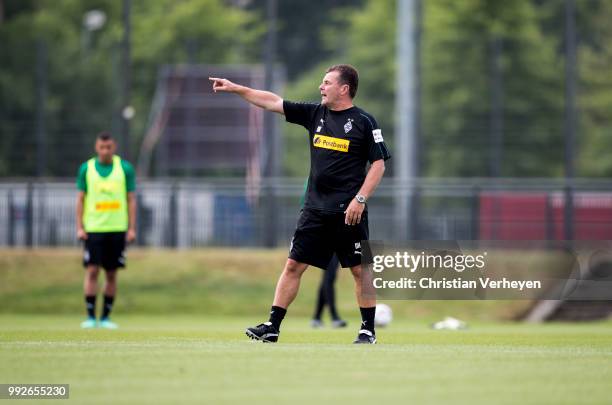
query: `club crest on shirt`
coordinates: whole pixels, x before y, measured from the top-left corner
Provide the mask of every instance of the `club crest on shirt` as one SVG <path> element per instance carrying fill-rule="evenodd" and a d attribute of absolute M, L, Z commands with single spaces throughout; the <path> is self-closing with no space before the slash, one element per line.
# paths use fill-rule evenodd
<path fill-rule="evenodd" d="M 352 123 L 353 119 L 349 118 L 345 124 L 344 127 L 345 133 L 348 133 L 352 128 Z"/>

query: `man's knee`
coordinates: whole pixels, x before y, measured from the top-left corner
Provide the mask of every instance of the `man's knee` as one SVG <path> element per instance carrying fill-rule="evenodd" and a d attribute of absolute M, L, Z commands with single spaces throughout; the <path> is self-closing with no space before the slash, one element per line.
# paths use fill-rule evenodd
<path fill-rule="evenodd" d="M 88 266 L 86 272 L 86 277 L 91 280 L 93 281 L 97 280 L 99 272 L 99 267 L 97 266 Z"/>
<path fill-rule="evenodd" d="M 300 277 L 306 269 L 308 265 L 289 258 L 286 263 L 284 271 L 287 275 L 296 277 Z"/>
<path fill-rule="evenodd" d="M 352 274 L 355 279 L 356 280 L 360 280 L 362 277 L 362 269 L 361 265 L 357 265 L 359 266 L 354 266 L 350 268 Z"/>

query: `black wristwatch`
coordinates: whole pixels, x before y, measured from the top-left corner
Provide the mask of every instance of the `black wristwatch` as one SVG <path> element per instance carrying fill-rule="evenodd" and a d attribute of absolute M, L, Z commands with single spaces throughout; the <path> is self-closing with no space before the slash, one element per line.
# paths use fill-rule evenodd
<path fill-rule="evenodd" d="M 367 199 L 366 198 L 366 197 L 360 194 L 357 194 L 355 197 L 358 203 L 363 204 L 365 204 Z"/>

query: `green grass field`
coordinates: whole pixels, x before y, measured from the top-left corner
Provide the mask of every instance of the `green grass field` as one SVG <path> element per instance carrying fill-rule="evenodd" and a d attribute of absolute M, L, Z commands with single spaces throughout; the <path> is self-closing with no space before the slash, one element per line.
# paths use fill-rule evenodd
<path fill-rule="evenodd" d="M 70 383 L 71 403 L 250 403 L 323 403 L 346 404 L 366 403 L 497 404 L 609 404 L 612 375 L 612 322 L 532 325 L 508 321 L 529 305 L 519 301 L 450 301 L 386 302 L 393 308 L 395 318 L 390 328 L 378 330 L 378 346 L 352 346 L 358 322 L 349 273 L 340 273 L 337 287 L 340 310 L 349 321 L 349 329 L 310 329 L 308 322 L 321 272 L 311 269 L 305 276 L 300 295 L 288 313 L 278 345 L 253 342 L 244 335 L 244 328 L 262 321 L 268 309 L 275 282 L 285 258 L 285 250 L 271 251 L 212 249 L 190 251 L 136 250 L 129 252 L 129 269 L 120 275 L 120 291 L 113 319 L 121 325 L 117 331 L 79 329 L 84 313 L 78 250 L 0 250 L 0 383 Z M 471 328 L 464 331 L 432 331 L 427 325 L 447 314 L 467 320 Z"/>
<path fill-rule="evenodd" d="M 373 346 L 350 345 L 355 330 L 311 330 L 305 318 L 288 319 L 281 334 L 282 342 L 275 345 L 249 341 L 242 332 L 254 319 L 233 318 L 144 316 L 116 316 L 122 327 L 115 331 L 95 330 L 83 331 L 78 328 L 79 317 L 27 316 L 2 315 L 0 319 L 0 381 L 7 383 L 70 383 L 71 402 L 88 403 L 319 403 L 352 404 L 358 403 L 507 404 L 610 404 L 610 382 L 612 378 L 612 323 L 534 325 L 512 324 L 475 324 L 467 331 L 431 331 L 422 323 L 395 322 L 389 329 L 379 331 L 380 344 Z"/>
<path fill-rule="evenodd" d="M 287 249 L 268 250 L 216 248 L 193 250 L 131 249 L 128 253 L 128 269 L 119 272 L 119 291 L 115 312 L 130 314 L 170 315 L 179 314 L 244 316 L 259 317 L 269 309 L 276 282 L 287 257 Z M 80 249 L 26 249 L 0 250 L 0 314 L 81 314 L 84 310 L 82 293 L 83 273 Z M 397 318 L 432 322 L 448 315 L 471 320 L 488 321 L 513 319 L 530 304 L 522 301 L 389 301 Z M 290 316 L 310 316 L 315 302 L 317 288 L 322 274 L 321 270 L 312 267 L 303 277 L 299 296 L 290 308 Z M 352 278 L 347 269 L 339 271 L 337 283 L 337 298 L 340 314 L 347 316 L 357 316 Z"/>

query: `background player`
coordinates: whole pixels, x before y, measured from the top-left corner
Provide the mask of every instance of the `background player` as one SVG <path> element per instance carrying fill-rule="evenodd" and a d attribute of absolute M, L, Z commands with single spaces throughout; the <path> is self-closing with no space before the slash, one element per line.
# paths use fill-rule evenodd
<path fill-rule="evenodd" d="M 329 310 L 332 321 L 331 325 L 335 328 L 342 328 L 347 326 L 347 322 L 341 318 L 337 311 L 335 295 L 335 284 L 339 261 L 336 255 L 334 254 L 333 258 L 325 269 L 322 269 L 323 273 L 317 295 L 317 301 L 311 325 L 314 328 L 318 328 L 323 326 L 322 317 L 323 310 L 327 306 Z"/>
<path fill-rule="evenodd" d="M 118 326 L 109 320 L 117 290 L 117 269 L 125 267 L 125 250 L 126 242 L 133 242 L 136 237 L 135 225 L 136 220 L 135 173 L 131 164 L 115 155 L 116 142 L 108 132 L 102 132 L 97 137 L 95 145 L 97 156 L 90 159 L 80 166 L 77 179 L 78 196 L 76 214 L 78 238 L 84 241 L 84 251 L 83 262 L 86 269 L 84 284 L 84 292 L 88 319 L 80 324 L 82 328 L 93 328 L 98 326 L 114 330 Z M 96 320 L 96 309 L 97 281 L 100 266 L 104 268 L 106 273 L 106 280 L 103 309 L 99 324 Z"/>

